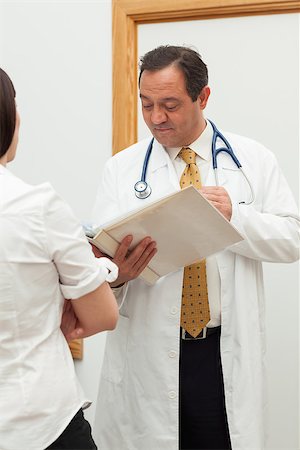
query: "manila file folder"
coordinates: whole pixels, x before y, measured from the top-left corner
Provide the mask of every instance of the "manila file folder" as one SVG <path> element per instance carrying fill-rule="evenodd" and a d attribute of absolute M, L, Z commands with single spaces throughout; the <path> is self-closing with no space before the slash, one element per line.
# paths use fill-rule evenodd
<path fill-rule="evenodd" d="M 88 239 L 104 253 L 112 257 L 117 249 L 122 239 L 129 234 L 133 235 L 133 241 L 130 248 L 135 247 L 144 237 L 149 236 L 157 243 L 157 252 L 139 277 L 149 284 L 153 284 L 161 277 L 209 256 L 244 239 L 239 233 L 221 213 L 204 198 L 201 193 L 192 186 L 168 195 L 142 208 L 109 223 L 97 231 L 93 238 Z"/>

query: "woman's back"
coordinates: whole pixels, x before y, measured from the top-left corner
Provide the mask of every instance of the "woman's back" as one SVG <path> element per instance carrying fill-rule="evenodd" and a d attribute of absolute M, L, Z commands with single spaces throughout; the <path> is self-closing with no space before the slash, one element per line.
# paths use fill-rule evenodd
<path fill-rule="evenodd" d="M 66 339 L 61 330 L 61 325 L 68 339 L 90 336 L 101 331 L 113 329 L 117 324 L 118 310 L 116 300 L 108 283 L 116 280 L 119 268 L 108 258 L 95 258 L 81 227 L 66 204 L 62 201 L 49 184 L 43 184 L 35 187 L 27 185 L 8 171 L 5 165 L 14 159 L 17 150 L 20 120 L 16 107 L 14 86 L 8 75 L 0 67 L 0 450 L 35 450 L 64 448 L 69 449 L 96 450 L 90 427 L 81 409 L 88 403 L 77 380 L 71 355 Z"/>
<path fill-rule="evenodd" d="M 53 190 L 48 183 L 35 187 L 27 185 L 13 175 L 4 167 L 0 165 L 0 344 L 0 450 L 17 450 L 23 448 L 27 450 L 43 449 L 58 437 L 79 408 L 87 401 L 76 378 L 73 363 L 68 345 L 60 329 L 64 298 L 77 298 L 99 287 L 99 271 L 84 235 L 68 207 Z M 34 428 L 35 438 L 31 439 Z"/>

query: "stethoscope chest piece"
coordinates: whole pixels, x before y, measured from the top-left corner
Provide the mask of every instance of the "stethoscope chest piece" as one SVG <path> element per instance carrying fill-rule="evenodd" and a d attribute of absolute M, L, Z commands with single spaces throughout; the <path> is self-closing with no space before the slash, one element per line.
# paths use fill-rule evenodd
<path fill-rule="evenodd" d="M 149 197 L 152 191 L 150 186 L 149 185 L 146 181 L 141 180 L 137 182 L 136 182 L 134 186 L 135 194 L 137 198 L 142 199 Z"/>

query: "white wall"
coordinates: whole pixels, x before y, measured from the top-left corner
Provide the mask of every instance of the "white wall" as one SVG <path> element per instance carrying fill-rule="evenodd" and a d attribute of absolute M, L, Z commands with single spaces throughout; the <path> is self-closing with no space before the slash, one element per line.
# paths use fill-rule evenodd
<path fill-rule="evenodd" d="M 251 137 L 263 143 L 275 153 L 296 197 L 299 192 L 299 14 L 277 15 L 142 25 L 139 28 L 138 40 L 139 44 L 138 54 L 142 55 L 147 51 L 159 45 L 170 44 L 194 46 L 200 53 L 207 64 L 212 92 L 206 113 L 220 128 Z M 299 312 L 298 308 L 299 296 L 299 265 L 295 263 L 290 265 L 276 264 L 265 264 L 266 294 L 267 359 L 267 373 L 269 380 L 269 420 L 270 434 L 268 442 L 268 449 L 299 449 Z M 139 114 L 139 138 L 147 136 L 148 130 Z"/>
<path fill-rule="evenodd" d="M 12 77 L 17 93 L 17 103 L 21 118 L 20 140 L 17 158 L 10 166 L 10 170 L 27 181 L 34 184 L 49 180 L 64 199 L 71 205 L 79 220 L 87 220 L 90 216 L 99 179 L 99 172 L 104 162 L 111 154 L 111 97 L 111 0 L 87 1 L 11 1 L 0 2 L 0 65 Z M 91 399 L 95 399 L 96 395 L 104 344 L 104 334 L 84 340 L 84 358 L 82 362 L 76 362 L 77 371 L 87 393 Z M 94 413 L 94 405 L 85 414 L 92 421 Z"/>

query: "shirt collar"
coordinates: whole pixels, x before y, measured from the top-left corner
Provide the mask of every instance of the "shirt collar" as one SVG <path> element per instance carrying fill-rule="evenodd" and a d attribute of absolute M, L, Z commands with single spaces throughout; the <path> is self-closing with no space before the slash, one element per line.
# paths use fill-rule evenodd
<path fill-rule="evenodd" d="M 5 173 L 7 170 L 5 166 L 1 164 L 0 165 L 0 174 Z"/>
<path fill-rule="evenodd" d="M 189 146 L 198 156 L 207 161 L 211 161 L 211 146 L 213 134 L 213 130 L 211 125 L 209 121 L 206 121 L 206 126 L 204 130 L 198 138 L 192 143 Z M 172 161 L 174 161 L 180 151 L 182 147 L 178 148 L 165 148 L 169 155 Z"/>

